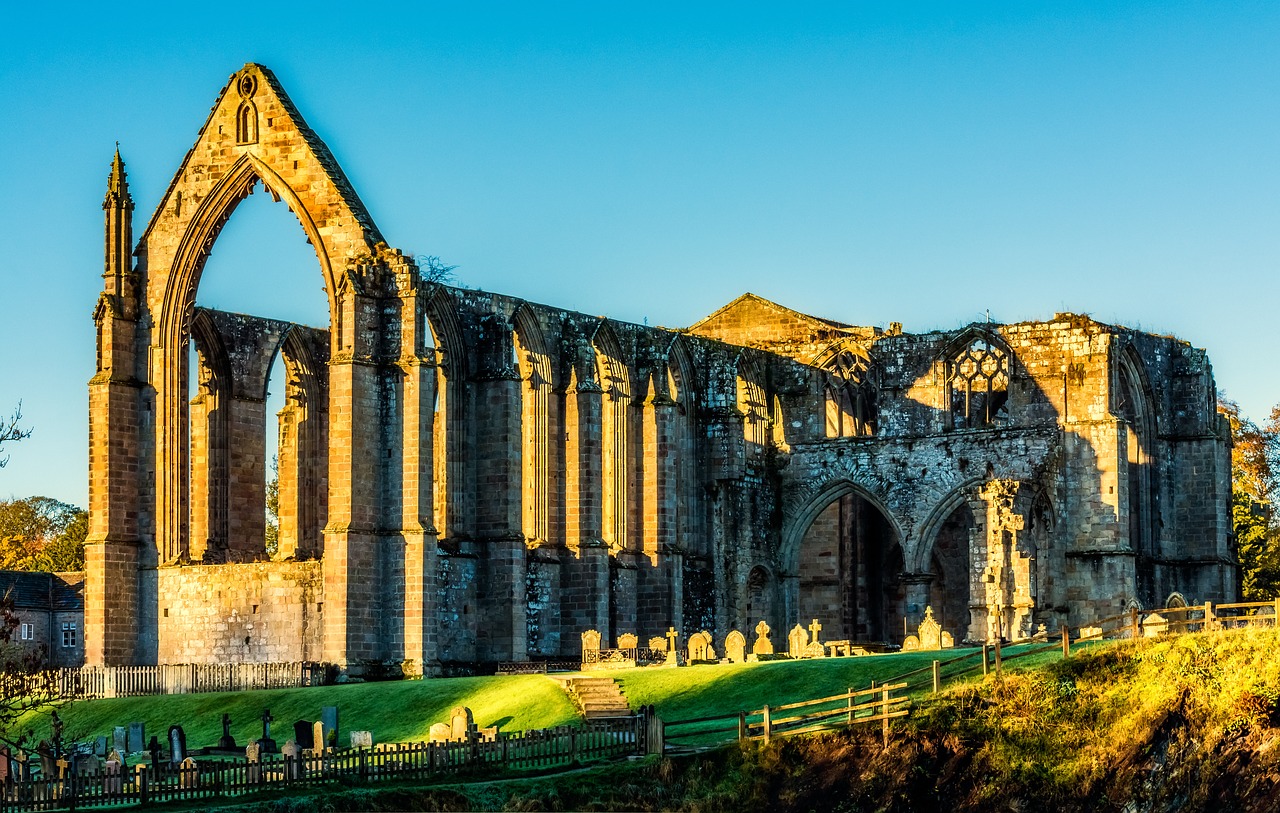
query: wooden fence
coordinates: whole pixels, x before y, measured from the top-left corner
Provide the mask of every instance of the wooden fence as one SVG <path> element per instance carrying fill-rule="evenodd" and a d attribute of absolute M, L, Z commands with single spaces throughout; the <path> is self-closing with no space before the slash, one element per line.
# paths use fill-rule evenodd
<path fill-rule="evenodd" d="M 573 672 L 580 671 L 582 665 L 580 661 L 566 660 L 543 660 L 539 661 L 500 662 L 495 672 L 500 675 L 548 674 L 552 672 Z"/>
<path fill-rule="evenodd" d="M 310 662 L 279 663 L 168 664 L 149 666 L 91 666 L 51 670 L 44 679 L 51 679 L 57 696 L 67 699 L 88 699 L 284 688 L 293 688 L 323 684 L 325 669 L 322 664 Z"/>
<path fill-rule="evenodd" d="M 267 789 L 408 779 L 429 779 L 458 774 L 485 776 L 506 770 L 534 770 L 649 753 L 660 744 L 660 723 L 649 706 L 638 715 L 589 721 L 581 725 L 500 735 L 493 740 L 400 744 L 319 752 L 304 751 L 300 757 L 265 756 L 258 762 L 236 759 L 169 767 L 156 771 L 142 763 L 117 773 L 95 772 L 87 775 L 32 779 L 6 783 L 0 798 L 0 812 L 66 809 L 130 805 L 141 806 L 174 801 L 236 796 Z"/>
<path fill-rule="evenodd" d="M 997 642 L 944 660 L 935 660 L 930 665 L 896 675 L 885 682 L 904 683 L 910 691 L 926 690 L 939 691 L 944 682 L 994 671 L 998 674 L 1006 662 L 1059 650 L 1068 658 L 1074 645 L 1110 640 L 1133 640 L 1211 630 L 1236 629 L 1251 626 L 1274 626 L 1280 614 L 1280 600 L 1265 602 L 1252 602 L 1215 605 L 1211 603 L 1187 607 L 1158 609 L 1149 611 L 1134 609 L 1078 627 L 1073 635 L 1070 629 L 1063 627 L 1059 637 L 1040 635 L 1012 647 Z"/>
<path fill-rule="evenodd" d="M 810 732 L 833 727 L 880 722 L 882 734 L 887 744 L 890 720 L 908 714 L 907 696 L 894 696 L 894 692 L 907 688 L 905 682 L 860 690 L 850 689 L 842 694 L 770 707 L 766 705 L 759 710 L 665 722 L 662 727 L 664 744 L 688 747 L 711 746 L 733 741 L 760 739 L 767 743 L 774 737 Z"/>

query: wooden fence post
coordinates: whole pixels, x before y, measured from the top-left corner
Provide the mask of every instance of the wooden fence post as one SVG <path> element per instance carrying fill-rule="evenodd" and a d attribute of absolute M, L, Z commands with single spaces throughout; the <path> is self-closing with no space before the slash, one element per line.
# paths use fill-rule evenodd
<path fill-rule="evenodd" d="M 743 742 L 747 737 L 747 715 L 745 711 L 740 711 L 738 717 L 738 740 Z"/>
<path fill-rule="evenodd" d="M 770 742 L 772 731 L 772 725 L 769 706 L 765 705 L 763 708 L 763 738 L 766 745 Z"/>
<path fill-rule="evenodd" d="M 941 678 L 940 673 L 940 662 L 935 659 L 932 663 L 933 693 L 936 694 L 940 691 Z"/>
<path fill-rule="evenodd" d="M 882 701 L 880 711 L 882 718 L 882 736 L 883 746 L 887 748 L 889 740 L 889 725 L 890 693 L 887 688 L 882 690 Z"/>
<path fill-rule="evenodd" d="M 997 636 L 994 643 L 994 660 L 995 670 L 997 677 L 1001 677 L 1002 667 L 1001 638 Z"/>
<path fill-rule="evenodd" d="M 984 677 L 989 674 L 989 659 L 988 644 L 983 641 L 981 654 L 982 664 L 982 668 Z"/>
<path fill-rule="evenodd" d="M 854 703 L 854 690 L 851 686 L 848 691 L 847 707 L 849 708 L 847 719 L 847 724 L 852 725 L 854 721 L 854 713 L 853 709 Z"/>
<path fill-rule="evenodd" d="M 1141 637 L 1140 624 L 1140 616 L 1138 608 L 1130 608 L 1131 639 L 1135 641 Z"/>
<path fill-rule="evenodd" d="M 149 787 L 147 767 L 144 765 L 137 765 L 135 774 L 139 797 L 139 805 L 145 805 L 149 803 Z"/>
<path fill-rule="evenodd" d="M 1204 620 L 1203 629 L 1207 631 L 1216 627 L 1216 618 L 1213 609 L 1212 602 L 1205 601 L 1204 610 Z"/>

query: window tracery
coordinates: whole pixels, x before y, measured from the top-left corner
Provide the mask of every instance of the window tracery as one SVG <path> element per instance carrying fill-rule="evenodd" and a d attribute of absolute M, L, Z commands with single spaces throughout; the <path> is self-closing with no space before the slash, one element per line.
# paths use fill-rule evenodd
<path fill-rule="evenodd" d="M 956 429 L 977 429 L 1006 425 L 1008 420 L 1009 352 L 986 337 L 976 339 L 964 348 L 949 362 L 948 383 L 952 427 Z"/>
<path fill-rule="evenodd" d="M 873 436 L 876 432 L 878 387 L 869 357 L 850 349 L 844 349 L 834 354 L 824 366 L 827 372 L 826 394 L 826 437 L 848 437 Z"/>

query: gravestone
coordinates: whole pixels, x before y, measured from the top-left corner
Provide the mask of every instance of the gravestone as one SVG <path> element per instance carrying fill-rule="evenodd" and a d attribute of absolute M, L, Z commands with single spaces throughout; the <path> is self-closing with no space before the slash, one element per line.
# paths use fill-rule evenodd
<path fill-rule="evenodd" d="M 145 724 L 141 722 L 131 722 L 128 727 L 128 749 L 129 753 L 143 752 L 146 748 Z"/>
<path fill-rule="evenodd" d="M 27 756 L 23 751 L 20 750 L 11 757 L 10 765 L 11 771 L 10 771 L 13 781 L 24 781 L 30 779 L 30 769 Z"/>
<path fill-rule="evenodd" d="M 618 636 L 617 642 L 618 649 L 628 650 L 637 648 L 638 644 L 638 639 L 636 635 L 631 633 L 626 633 Z"/>
<path fill-rule="evenodd" d="M 753 645 L 752 653 L 757 656 L 762 655 L 770 655 L 774 654 L 774 648 L 768 636 L 771 628 L 763 619 L 756 625 L 755 630 L 757 637 Z"/>
<path fill-rule="evenodd" d="M 116 759 L 112 758 L 107 760 L 104 767 L 104 779 L 103 784 L 104 792 L 109 795 L 120 795 L 123 789 L 123 777 L 124 763 Z M 116 756 L 115 751 L 112 756 Z"/>
<path fill-rule="evenodd" d="M 115 761 L 123 767 L 127 765 L 126 759 L 122 753 L 114 749 L 107 757 L 108 761 Z"/>
<path fill-rule="evenodd" d="M 148 746 L 148 750 L 150 754 L 152 768 L 156 776 L 160 776 L 161 762 L 161 747 L 156 737 L 153 735 Z"/>
<path fill-rule="evenodd" d="M 587 630 L 581 634 L 582 654 L 582 664 L 595 662 L 596 658 L 595 653 L 599 653 L 601 636 L 597 630 Z"/>
<path fill-rule="evenodd" d="M 43 740 L 36 746 L 36 753 L 40 757 L 41 775 L 42 779 L 48 779 L 57 778 L 57 772 L 56 759 L 53 754 L 52 747 L 47 741 Z"/>
<path fill-rule="evenodd" d="M 1144 637 L 1157 637 L 1168 633 L 1169 627 L 1169 620 L 1165 617 L 1157 613 L 1152 613 L 1141 619 L 1142 631 Z"/>
<path fill-rule="evenodd" d="M 295 780 L 301 778 L 302 774 L 301 766 L 302 748 L 297 741 L 290 739 L 285 744 L 281 750 L 281 754 L 285 758 L 286 774 L 288 780 Z"/>
<path fill-rule="evenodd" d="M 667 643 L 665 638 L 661 636 L 657 636 L 649 639 L 648 644 L 648 648 L 656 652 L 667 652 Z"/>
<path fill-rule="evenodd" d="M 278 747 L 276 743 L 270 736 L 270 725 L 274 719 L 269 710 L 265 708 L 262 716 L 263 732 L 262 738 L 258 741 L 263 754 L 269 754 L 278 753 Z"/>
<path fill-rule="evenodd" d="M 825 645 L 816 640 L 808 644 L 803 655 L 807 658 L 824 658 L 827 654 Z"/>
<path fill-rule="evenodd" d="M 739 632 L 735 630 L 730 632 L 725 641 L 725 655 L 731 663 L 741 663 L 745 661 L 745 648 L 746 644 L 745 637 Z"/>
<path fill-rule="evenodd" d="M 128 752 L 128 737 L 127 728 L 123 726 L 116 726 L 113 730 L 113 740 L 112 745 L 113 751 L 123 754 Z"/>
<path fill-rule="evenodd" d="M 320 721 L 315 721 L 312 725 L 312 743 L 311 750 L 317 753 L 322 753 L 327 749 L 327 745 L 325 736 L 323 723 Z"/>
<path fill-rule="evenodd" d="M 260 765 L 261 751 L 261 747 L 258 741 L 250 741 L 245 750 L 247 765 L 246 777 L 248 782 L 252 784 L 258 783 L 262 777 Z"/>
<path fill-rule="evenodd" d="M 691 662 L 715 660 L 715 654 L 710 633 L 705 631 L 701 631 L 690 636 L 688 647 L 688 657 Z"/>
<path fill-rule="evenodd" d="M 473 715 L 470 709 L 464 706 L 453 707 L 450 716 L 451 740 L 468 740 L 475 727 Z"/>
<path fill-rule="evenodd" d="M 197 764 L 194 759 L 187 757 L 178 763 L 179 771 L 179 783 L 181 788 L 186 789 L 190 789 L 198 787 L 199 783 L 199 776 Z"/>
<path fill-rule="evenodd" d="M 808 633 L 801 625 L 797 624 L 792 629 L 788 635 L 788 655 L 792 658 L 802 658 L 808 643 Z"/>
<path fill-rule="evenodd" d="M 373 740 L 371 732 L 366 730 L 360 731 L 352 731 L 350 734 L 350 744 L 352 748 L 373 748 Z"/>
<path fill-rule="evenodd" d="M 673 627 L 669 627 L 665 637 L 666 637 L 669 643 L 666 649 L 667 654 L 666 665 L 671 666 L 678 666 L 678 648 L 677 643 L 678 637 L 678 633 Z"/>
<path fill-rule="evenodd" d="M 314 748 L 314 731 L 312 722 L 304 720 L 298 720 L 293 724 L 294 734 L 294 743 L 301 749 L 310 750 Z"/>
<path fill-rule="evenodd" d="M 76 757 L 74 770 L 77 777 L 92 776 L 96 774 L 101 773 L 103 762 L 100 758 L 92 754 L 83 754 Z"/>
<path fill-rule="evenodd" d="M 903 643 L 903 651 L 930 650 L 939 650 L 953 647 L 954 643 L 951 634 L 943 631 L 934 618 L 931 607 L 927 605 L 924 617 L 915 636 L 908 636 Z"/>
<path fill-rule="evenodd" d="M 101 757 L 105 757 L 107 750 L 107 737 L 103 736 L 99 736 L 95 739 L 94 746 L 94 755 Z"/>
<path fill-rule="evenodd" d="M 452 726 L 447 723 L 435 723 L 430 727 L 429 734 L 429 742 L 434 743 L 450 742 L 452 738 Z"/>
<path fill-rule="evenodd" d="M 170 759 L 170 765 L 176 765 L 181 764 L 187 757 L 187 749 L 185 736 L 185 732 L 181 726 L 174 725 L 170 727 L 168 734 Z"/>
<path fill-rule="evenodd" d="M 324 746 L 327 748 L 332 747 L 337 747 L 339 734 L 339 710 L 337 706 L 324 706 L 321 710 L 321 714 L 320 718 L 325 730 Z"/>
<path fill-rule="evenodd" d="M 68 778 L 72 775 L 72 762 L 64 757 L 56 759 L 55 766 L 55 775 L 58 780 L 64 780 Z"/>
<path fill-rule="evenodd" d="M 218 744 L 218 748 L 226 750 L 237 750 L 236 742 L 230 733 L 231 717 L 225 712 L 222 716 L 223 733 Z"/>

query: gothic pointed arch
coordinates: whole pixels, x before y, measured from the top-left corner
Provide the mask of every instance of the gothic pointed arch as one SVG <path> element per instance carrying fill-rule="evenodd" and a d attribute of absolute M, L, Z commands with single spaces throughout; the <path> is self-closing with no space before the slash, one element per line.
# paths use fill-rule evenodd
<path fill-rule="evenodd" d="M 975 429 L 998 428 L 1010 424 L 1009 392 L 1015 358 L 1012 350 L 994 328 L 981 325 L 971 325 L 946 344 L 940 359 L 944 372 L 944 402 L 947 408 L 948 426 L 953 429 Z"/>
<path fill-rule="evenodd" d="M 1114 357 L 1111 393 L 1111 410 L 1121 422 L 1120 436 L 1123 446 L 1118 457 L 1124 467 L 1123 480 L 1129 546 L 1137 555 L 1138 593 L 1145 606 L 1154 606 L 1157 600 L 1154 582 L 1154 566 L 1151 559 L 1160 555 L 1160 510 L 1158 478 L 1154 472 L 1158 438 L 1155 402 L 1149 383 L 1145 365 L 1134 347 L 1127 343 Z"/>
<path fill-rule="evenodd" d="M 814 357 L 810 364 L 824 371 L 825 432 L 827 437 L 854 437 L 875 435 L 878 421 L 879 371 L 873 364 L 869 351 L 862 343 L 846 338 L 830 345 Z"/>
<path fill-rule="evenodd" d="M 738 355 L 736 362 L 736 408 L 743 420 L 743 436 L 746 441 L 748 454 L 762 452 L 768 445 L 771 413 L 771 406 L 766 395 L 764 368 L 754 353 L 745 350 Z"/>
<path fill-rule="evenodd" d="M 546 544 L 550 537 L 550 498 L 553 485 L 550 472 L 550 422 L 552 369 L 540 322 L 527 303 L 521 303 L 510 317 L 516 366 L 520 377 L 522 516 L 522 528 L 527 544 L 534 546 Z"/>
<path fill-rule="evenodd" d="M 614 551 L 629 549 L 632 545 L 629 535 L 629 502 L 632 462 L 629 433 L 631 395 L 633 390 L 630 372 L 622 353 L 620 342 L 607 320 L 598 321 L 590 342 L 595 352 L 596 377 L 603 392 L 600 408 L 602 537 Z"/>

